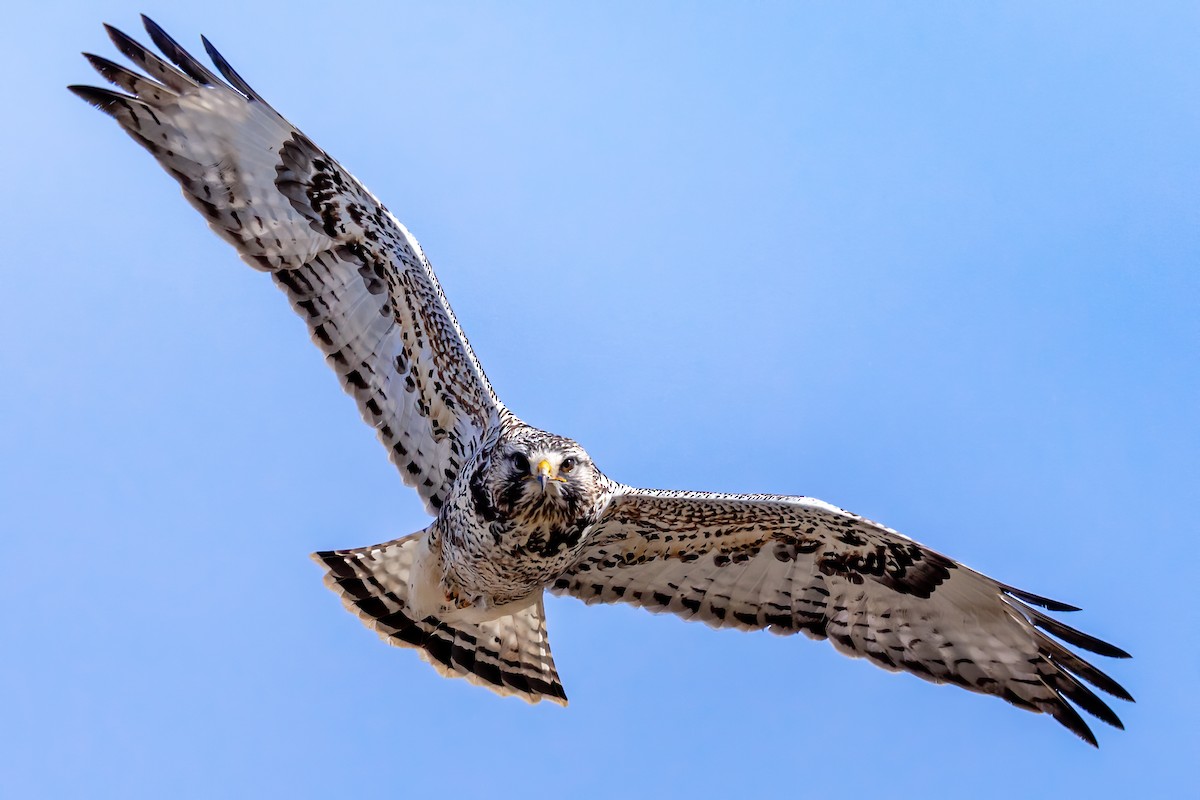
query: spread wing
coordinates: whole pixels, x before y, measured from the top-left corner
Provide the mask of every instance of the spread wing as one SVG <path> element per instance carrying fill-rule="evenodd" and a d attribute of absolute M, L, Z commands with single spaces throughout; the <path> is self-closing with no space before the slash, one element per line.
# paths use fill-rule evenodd
<path fill-rule="evenodd" d="M 205 39 L 205 47 L 225 81 L 211 72 L 148 19 L 143 17 L 149 35 L 171 64 L 116 29 L 107 28 L 114 43 L 144 74 L 86 53 L 96 71 L 125 92 L 73 85 L 71 90 L 112 117 L 181 184 L 184 195 L 252 267 L 269 272 L 307 323 L 315 341 L 409 485 L 416 487 L 431 514 L 441 505 L 459 469 L 503 410 L 460 328 L 416 239 L 348 172 L 263 101 Z"/>
<path fill-rule="evenodd" d="M 1060 623 L 1032 606 L 1071 612 L 1072 607 L 1005 586 L 887 528 L 811 498 L 629 490 L 615 497 L 596 526 L 583 557 L 551 586 L 552 593 L 572 595 L 588 603 L 623 602 L 724 627 L 789 634 L 801 631 L 816 639 L 828 638 L 841 653 L 868 659 L 885 669 L 907 671 L 936 683 L 951 682 L 977 692 L 996 695 L 1021 708 L 1048 713 L 1090 744 L 1097 741 L 1071 702 L 1110 725 L 1122 727 L 1115 713 L 1084 682 L 1125 700 L 1133 699 L 1120 685 L 1046 633 L 1081 648 L 1111 657 L 1129 657 L 1123 651 Z"/>

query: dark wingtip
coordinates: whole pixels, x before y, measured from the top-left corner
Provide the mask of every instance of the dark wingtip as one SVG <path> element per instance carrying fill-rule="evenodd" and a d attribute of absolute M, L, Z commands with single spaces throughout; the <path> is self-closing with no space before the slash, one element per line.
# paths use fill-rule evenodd
<path fill-rule="evenodd" d="M 1025 604 L 1021 611 L 1033 625 L 1068 643 L 1100 655 L 1115 658 L 1131 658 L 1130 654 L 1114 645 L 1082 632 Z"/>
<path fill-rule="evenodd" d="M 135 95 L 134 81 L 142 78 L 123 66 L 101 56 L 85 52 L 82 54 L 97 72 L 108 81 Z"/>
<path fill-rule="evenodd" d="M 180 46 L 165 31 L 163 28 L 147 15 L 143 13 L 140 17 L 144 28 L 155 43 L 157 45 L 165 51 L 172 49 L 172 44 L 176 49 Z M 165 41 L 168 46 L 163 48 L 160 40 Z"/>
<path fill-rule="evenodd" d="M 233 68 L 207 37 L 202 35 L 201 40 L 206 51 L 221 74 L 237 89 L 252 99 L 262 101 L 261 97 Z"/>
<path fill-rule="evenodd" d="M 1089 689 L 1078 679 L 1067 672 L 1061 671 L 1048 676 L 1047 682 L 1060 696 L 1065 698 L 1096 718 L 1117 729 L 1124 730 L 1124 725 L 1115 712 L 1102 699 Z"/>
<path fill-rule="evenodd" d="M 1114 697 L 1131 702 L 1135 702 L 1131 694 L 1114 679 L 1060 643 L 1047 638 L 1048 657 L 1058 668 L 1076 676 Z"/>
<path fill-rule="evenodd" d="M 92 67 L 96 69 L 100 74 L 106 77 L 114 70 L 124 70 L 125 68 L 110 59 L 91 53 L 85 52 L 82 54 Z"/>
<path fill-rule="evenodd" d="M 123 102 L 128 102 L 135 99 L 126 95 L 102 88 L 84 85 L 67 85 L 67 89 L 91 105 L 103 111 L 109 112 L 113 105 Z"/>
<path fill-rule="evenodd" d="M 145 49 L 128 35 L 119 29 L 107 23 L 103 23 L 104 28 L 116 47 L 124 54 L 130 55 L 129 50 L 140 51 Z"/>
<path fill-rule="evenodd" d="M 1114 645 L 1079 631 L 1052 619 L 1044 618 L 1034 620 L 1034 624 L 1064 641 L 1102 656 L 1123 659 L 1131 658 L 1130 654 Z"/>
<path fill-rule="evenodd" d="M 1131 654 L 1122 649 L 1112 645 L 1106 645 L 1111 650 L 1104 654 L 1114 658 L 1123 659 L 1128 659 L 1133 658 Z M 1133 698 L 1127 698 L 1131 700 Z"/>
<path fill-rule="evenodd" d="M 1093 732 L 1076 710 L 1067 701 L 1059 701 L 1049 713 L 1061 724 L 1085 742 L 1098 749 L 1098 742 Z"/>
<path fill-rule="evenodd" d="M 1001 589 L 1006 593 L 1032 604 L 1051 611 L 1060 612 L 1073 612 L 1082 610 L 1078 607 L 1018 589 L 1008 585 L 1001 585 Z"/>
<path fill-rule="evenodd" d="M 180 69 L 191 78 L 202 85 L 210 86 L 214 84 L 216 77 L 175 40 L 160 26 L 146 15 L 142 13 L 141 18 L 144 26 L 153 43 Z"/>

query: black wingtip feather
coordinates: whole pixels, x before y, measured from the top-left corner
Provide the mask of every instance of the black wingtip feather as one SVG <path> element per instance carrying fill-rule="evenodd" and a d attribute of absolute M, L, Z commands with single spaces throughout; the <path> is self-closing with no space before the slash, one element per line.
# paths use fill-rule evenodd
<path fill-rule="evenodd" d="M 107 72 L 122 67 L 109 59 L 95 54 L 84 51 L 82 55 L 89 63 L 94 68 L 103 76 L 108 78 Z"/>
<path fill-rule="evenodd" d="M 1114 711 L 1094 693 L 1078 680 L 1068 673 L 1057 670 L 1049 676 L 1052 687 L 1063 696 L 1088 713 L 1115 728 L 1124 730 L 1124 725 Z"/>
<path fill-rule="evenodd" d="M 148 48 L 113 26 L 105 24 L 104 27 L 112 41 L 119 51 L 153 78 L 161 82 L 177 93 L 191 90 L 197 86 L 193 77 L 181 71 L 161 58 Z"/>
<path fill-rule="evenodd" d="M 1136 702 L 1130 693 L 1122 686 L 1101 670 L 1067 649 L 1059 643 L 1048 640 L 1051 646 L 1047 650 L 1049 659 L 1058 667 L 1071 673 L 1101 690 L 1116 698 L 1130 702 Z"/>
<path fill-rule="evenodd" d="M 253 100 L 262 101 L 261 96 L 241 77 L 208 39 L 202 35 L 201 40 L 206 51 L 219 71 L 234 87 Z"/>
<path fill-rule="evenodd" d="M 1006 585 L 1001 585 L 1001 589 L 1006 593 L 1029 603 L 1054 612 L 1074 612 L 1082 610 L 1078 607 L 1028 592 Z"/>
<path fill-rule="evenodd" d="M 66 88 L 84 101 L 106 113 L 113 114 L 113 106 L 130 102 L 138 102 L 136 98 L 104 88 L 82 85 L 68 85 Z"/>
<path fill-rule="evenodd" d="M 1098 749 L 1098 741 L 1088 725 L 1075 709 L 1065 701 L 1059 701 L 1049 712 L 1057 721 L 1088 744 Z"/>
<path fill-rule="evenodd" d="M 136 60 L 141 57 L 146 53 L 145 47 L 119 29 L 107 23 L 102 24 L 110 39 L 118 49 L 127 56 Z"/>
<path fill-rule="evenodd" d="M 1119 658 L 1131 658 L 1130 654 L 1120 648 L 1084 633 L 1033 609 L 1028 609 L 1028 613 L 1034 625 L 1068 643 L 1106 657 Z"/>
<path fill-rule="evenodd" d="M 95 70 L 108 81 L 134 96 L 141 97 L 142 92 L 148 90 L 165 94 L 173 94 L 168 87 L 101 56 L 84 52 L 84 56 Z"/>
<path fill-rule="evenodd" d="M 156 23 L 143 13 L 141 19 L 146 30 L 154 44 L 180 69 L 191 78 L 201 84 L 210 86 L 218 81 L 217 77 L 168 34 Z"/>

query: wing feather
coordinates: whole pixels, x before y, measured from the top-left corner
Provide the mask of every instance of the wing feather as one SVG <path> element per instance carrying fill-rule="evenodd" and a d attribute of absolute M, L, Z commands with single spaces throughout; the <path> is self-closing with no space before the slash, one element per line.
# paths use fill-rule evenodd
<path fill-rule="evenodd" d="M 625 602 L 657 612 L 667 611 L 720 628 L 764 629 L 783 634 L 799 632 L 830 641 L 841 653 L 866 658 L 886 669 L 906 671 L 937 683 L 953 683 L 974 691 L 998 696 L 1019 707 L 1048 714 L 1093 745 L 1095 736 L 1071 703 L 1108 724 L 1121 727 L 1120 719 L 1083 681 L 1124 700 L 1133 699 L 1118 683 L 1052 638 L 1110 657 L 1129 657 L 1124 651 L 1067 626 L 1032 607 L 1034 603 L 1055 611 L 1075 608 L 997 582 L 876 523 L 811 498 L 626 490 L 616 496 L 589 535 L 591 541 L 580 560 L 551 586 L 552 593 L 574 596 L 586 602 Z"/>
<path fill-rule="evenodd" d="M 115 28 L 106 26 L 114 43 L 146 76 L 95 55 L 86 56 L 98 72 L 129 95 L 78 85 L 70 89 L 111 116 L 180 183 L 185 196 L 252 267 L 269 272 L 287 295 L 367 423 L 373 426 L 406 483 L 416 488 L 431 514 L 437 512 L 463 464 L 505 412 L 464 336 L 416 239 L 348 172 L 262 100 L 206 39 L 204 45 L 224 80 L 193 57 L 154 22 L 143 17 L 149 35 L 166 60 Z"/>

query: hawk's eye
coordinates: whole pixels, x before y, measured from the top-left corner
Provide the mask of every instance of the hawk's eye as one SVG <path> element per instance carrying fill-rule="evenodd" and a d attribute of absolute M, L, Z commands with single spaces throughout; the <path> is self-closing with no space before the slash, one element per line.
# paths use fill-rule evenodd
<path fill-rule="evenodd" d="M 514 465 L 519 472 L 527 474 L 530 472 L 530 463 L 527 457 L 523 454 L 518 452 L 513 454 L 511 458 Z"/>
<path fill-rule="evenodd" d="M 559 471 L 563 473 L 568 473 L 573 470 L 577 463 L 576 458 L 568 457 L 562 461 L 559 467 Z"/>

